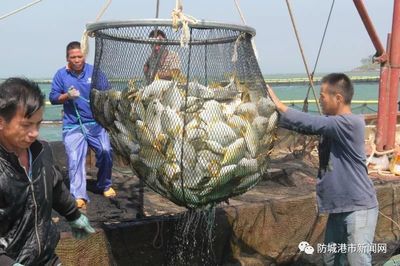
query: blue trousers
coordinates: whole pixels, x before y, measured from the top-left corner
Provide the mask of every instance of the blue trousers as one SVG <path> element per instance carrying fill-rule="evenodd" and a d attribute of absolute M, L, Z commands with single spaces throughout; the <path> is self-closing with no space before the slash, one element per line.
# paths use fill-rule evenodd
<path fill-rule="evenodd" d="M 373 242 L 378 215 L 378 207 L 376 207 L 371 209 L 342 213 L 337 213 L 329 214 L 325 235 L 325 245 L 329 245 L 336 244 L 337 247 L 344 244 L 349 249 L 349 247 L 356 247 L 356 250 L 348 250 L 347 252 L 327 252 L 323 254 L 324 265 L 347 265 L 346 261 L 352 266 L 364 266 L 371 265 L 372 260 L 370 251 L 367 249 L 371 247 Z M 358 248 L 363 246 L 368 248 L 359 250 Z"/>
<path fill-rule="evenodd" d="M 108 135 L 104 128 L 96 123 L 84 124 L 83 129 L 79 126 L 69 129 L 63 129 L 63 140 L 66 151 L 68 162 L 70 185 L 70 191 L 76 200 L 78 198 L 90 201 L 86 190 L 86 170 L 85 165 L 88 146 L 94 150 L 96 159 L 96 167 L 98 168 L 96 189 L 100 192 L 107 190 L 112 184 L 111 178 L 112 172 L 112 151 Z M 86 134 L 83 134 L 82 130 L 84 130 Z"/>

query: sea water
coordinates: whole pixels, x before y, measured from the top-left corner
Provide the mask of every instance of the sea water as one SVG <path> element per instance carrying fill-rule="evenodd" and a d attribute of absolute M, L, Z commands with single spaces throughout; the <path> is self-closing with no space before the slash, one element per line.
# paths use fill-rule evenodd
<path fill-rule="evenodd" d="M 272 85 L 272 86 L 278 97 L 282 100 L 299 100 L 303 101 L 306 97 L 309 86 L 304 84 L 299 85 Z M 363 82 L 361 83 L 354 83 L 354 87 L 355 91 L 353 100 L 359 100 L 366 101 L 378 99 L 378 82 L 371 82 L 367 83 Z M 62 105 L 49 105 L 48 98 L 51 88 L 51 84 L 47 83 L 39 83 L 39 86 L 45 94 L 47 103 L 45 109 L 44 120 L 62 120 Z M 50 125 L 44 124 L 41 126 L 40 135 L 41 139 L 49 141 L 54 141 L 61 140 L 62 136 L 62 132 L 61 125 Z M 353 104 L 352 107 L 354 113 L 362 114 L 377 113 L 377 104 L 369 104 L 365 105 L 359 104 Z M 317 106 L 313 103 L 309 103 L 308 112 L 317 113 Z M 297 103 L 295 104 L 288 104 L 293 108 L 299 109 L 299 110 L 303 109 L 303 103 Z M 311 100 L 315 99 L 312 89 L 310 89 L 308 99 Z M 315 85 L 315 93 L 319 99 L 319 85 Z"/>

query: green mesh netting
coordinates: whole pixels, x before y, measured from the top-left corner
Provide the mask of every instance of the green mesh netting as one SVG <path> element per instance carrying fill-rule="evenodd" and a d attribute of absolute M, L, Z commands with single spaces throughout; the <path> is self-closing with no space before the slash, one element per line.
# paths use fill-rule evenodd
<path fill-rule="evenodd" d="M 109 133 L 113 149 L 129 163 L 132 169 L 150 188 L 179 205 L 194 208 L 216 203 L 245 192 L 257 184 L 267 170 L 269 152 L 272 147 L 277 120 L 277 113 L 274 105 L 266 93 L 266 87 L 251 45 L 254 30 L 248 27 L 204 22 L 190 26 L 190 41 L 188 47 L 181 47 L 179 43 L 181 31 L 173 31 L 170 20 L 97 23 L 88 25 L 88 30 L 95 38 L 96 42 L 94 71 L 92 80 L 91 105 L 95 118 Z M 154 38 L 161 34 L 167 38 Z M 159 34 L 151 34 L 152 31 L 163 32 Z"/>

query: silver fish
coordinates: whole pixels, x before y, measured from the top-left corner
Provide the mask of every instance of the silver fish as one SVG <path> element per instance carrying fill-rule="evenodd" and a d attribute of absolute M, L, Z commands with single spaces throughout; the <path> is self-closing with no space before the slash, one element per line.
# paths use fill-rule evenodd
<path fill-rule="evenodd" d="M 208 149 L 213 152 L 217 154 L 219 154 L 224 155 L 227 150 L 227 148 L 225 148 L 219 143 L 215 141 L 210 140 L 206 140 L 205 142 Z"/>
<path fill-rule="evenodd" d="M 245 176 L 256 173 L 259 169 L 257 159 L 250 159 L 244 158 L 240 160 L 237 165 L 237 173 L 236 171 L 237 176 Z"/>
<path fill-rule="evenodd" d="M 274 112 L 276 108 L 274 103 L 273 102 L 270 98 L 260 97 L 259 102 L 258 100 L 257 105 L 258 113 L 263 116 L 268 117 Z"/>
<path fill-rule="evenodd" d="M 164 91 L 161 102 L 164 106 L 168 106 L 173 109 L 179 111 L 184 103 L 184 99 L 183 94 L 177 86 L 175 82 L 174 85 L 170 88 Z"/>
<path fill-rule="evenodd" d="M 163 105 L 162 105 L 158 99 L 155 99 L 150 102 L 147 108 L 145 120 L 145 122 L 150 131 L 156 136 L 162 133 L 161 119 L 161 115 L 164 109 Z"/>
<path fill-rule="evenodd" d="M 140 149 L 139 153 L 139 157 L 149 168 L 153 168 L 157 169 L 162 166 L 165 162 L 166 160 L 165 156 L 152 147 L 150 146 L 144 146 Z"/>
<path fill-rule="evenodd" d="M 276 111 L 272 113 L 269 119 L 268 124 L 266 131 L 268 133 L 272 132 L 276 127 L 278 122 L 278 116 L 279 118 L 278 111 L 277 113 Z"/>
<path fill-rule="evenodd" d="M 236 85 L 235 80 L 233 77 L 230 80 L 229 84 L 228 84 L 224 87 L 220 87 L 214 88 L 214 99 L 219 100 L 229 100 L 233 99 L 238 96 L 239 91 Z"/>
<path fill-rule="evenodd" d="M 183 171 L 183 181 L 184 187 L 194 189 L 200 189 L 199 184 L 201 184 L 204 179 L 204 174 L 196 168 L 194 169 L 189 168 L 185 168 Z"/>
<path fill-rule="evenodd" d="M 219 121 L 223 121 L 224 120 L 224 116 L 221 105 L 216 101 L 215 100 L 211 100 L 206 102 L 205 102 L 203 106 L 203 110 L 200 112 L 199 116 L 201 120 L 208 124 Z"/>
<path fill-rule="evenodd" d="M 232 117 L 234 114 L 237 107 L 242 103 L 240 98 L 235 98 L 235 99 L 227 103 L 221 103 L 222 108 L 224 115 L 228 118 Z"/>
<path fill-rule="evenodd" d="M 227 119 L 227 124 L 233 129 L 235 133 L 239 135 L 243 128 L 245 128 L 248 122 L 244 119 L 241 117 L 237 115 L 233 115 Z"/>
<path fill-rule="evenodd" d="M 217 142 L 223 146 L 226 146 L 230 144 L 237 139 L 237 136 L 235 132 L 228 125 L 221 121 L 217 121 L 219 122 L 211 123 L 209 124 L 208 131 L 207 129 L 209 139 Z"/>
<path fill-rule="evenodd" d="M 249 122 L 244 129 L 243 132 L 243 137 L 244 137 L 247 148 L 253 158 L 256 156 L 258 150 L 259 140 L 256 130 L 255 131 Z"/>
<path fill-rule="evenodd" d="M 196 168 L 199 168 L 195 171 L 199 171 L 203 173 L 207 173 L 210 175 L 217 176 L 219 172 L 219 170 L 214 172 L 215 168 L 220 168 L 220 163 L 222 156 L 216 154 L 210 151 L 206 150 L 203 150 L 197 153 L 197 161 Z"/>
<path fill-rule="evenodd" d="M 226 153 L 225 151 L 224 157 L 221 164 L 223 165 L 236 164 L 240 159 L 244 157 L 246 150 L 246 143 L 244 138 L 239 138 L 234 142 L 226 148 Z"/>
<path fill-rule="evenodd" d="M 188 87 L 188 91 L 187 96 L 191 96 L 199 98 L 208 99 L 212 99 L 214 96 L 214 91 L 211 89 L 198 83 L 199 82 L 195 81 L 193 82 L 189 82 Z"/>
<path fill-rule="evenodd" d="M 155 138 L 154 136 L 147 127 L 143 121 L 139 120 L 137 120 L 135 124 L 136 129 L 137 133 L 138 140 L 141 145 L 152 146 L 154 138 Z"/>
<path fill-rule="evenodd" d="M 170 183 L 172 184 L 171 188 L 171 193 L 177 201 L 178 200 L 181 204 L 184 203 L 190 207 L 194 207 L 199 203 L 199 199 L 198 196 L 189 189 L 182 187 L 182 184 L 180 180 L 178 180 Z"/>
<path fill-rule="evenodd" d="M 111 104 L 109 100 L 107 100 L 109 99 L 105 100 L 103 104 L 104 109 L 103 116 L 104 114 L 104 119 L 106 123 L 106 127 L 112 125 L 115 119 L 115 115 L 114 114 L 115 110 L 113 109 Z"/>
<path fill-rule="evenodd" d="M 194 169 L 195 166 L 197 161 L 197 155 L 196 151 L 192 145 L 186 141 L 182 141 L 181 139 L 176 139 L 171 142 L 167 148 L 166 155 L 169 161 L 181 163 L 181 160 L 183 160 L 183 167 L 185 168 Z"/>
<path fill-rule="evenodd" d="M 169 89 L 174 85 L 174 82 L 160 79 L 159 80 L 155 80 L 150 84 L 147 86 L 143 88 L 142 101 L 147 101 L 153 99 L 161 99 L 163 92 L 164 92 Z"/>
<path fill-rule="evenodd" d="M 259 138 L 262 138 L 267 132 L 267 128 L 269 123 L 269 119 L 265 117 L 261 116 L 257 116 L 253 121 L 252 125 L 253 127 L 256 131 Z"/>
<path fill-rule="evenodd" d="M 249 176 L 247 176 L 242 178 L 239 185 L 236 187 L 235 188 L 234 193 L 237 194 L 241 194 L 249 190 L 255 186 L 262 178 L 262 175 L 258 172 L 254 174 Z"/>
<path fill-rule="evenodd" d="M 117 138 L 123 150 L 126 150 L 128 154 L 132 154 L 133 153 L 137 154 L 139 152 L 140 148 L 139 144 L 138 144 L 133 141 L 127 136 L 121 133 L 117 133 Z"/>
<path fill-rule="evenodd" d="M 180 136 L 182 136 L 183 126 L 183 121 L 176 111 L 167 106 L 162 113 L 161 118 L 161 123 L 163 131 L 170 137 L 172 138 L 176 138 Z"/>
<path fill-rule="evenodd" d="M 161 172 L 166 178 L 167 176 L 167 181 L 171 182 L 171 181 L 175 180 L 180 177 L 179 176 L 181 171 L 180 166 L 176 163 L 166 163 L 162 166 L 161 171 Z"/>
<path fill-rule="evenodd" d="M 258 114 L 257 108 L 255 104 L 251 102 L 245 102 L 247 103 L 242 103 L 236 108 L 235 113 L 236 114 L 243 117 L 247 120 L 251 122 L 253 121 L 253 120 Z"/>
<path fill-rule="evenodd" d="M 186 130 L 185 139 L 190 142 L 196 139 L 201 139 L 199 140 L 205 139 L 206 135 L 207 135 L 206 131 L 200 128 L 189 128 Z"/>
<path fill-rule="evenodd" d="M 137 114 L 138 118 L 138 119 L 143 121 L 145 120 L 146 112 L 145 108 L 142 102 L 138 100 L 139 101 L 135 101 L 135 113 Z"/>
<path fill-rule="evenodd" d="M 220 171 L 218 176 L 216 177 L 212 177 L 209 182 L 204 186 L 207 187 L 209 186 L 213 188 L 225 186 L 224 185 L 227 183 L 235 176 L 235 172 L 237 167 L 236 165 L 226 165 L 228 166 L 223 166 Z"/>
<path fill-rule="evenodd" d="M 187 101 L 183 103 L 186 104 L 186 110 L 182 110 L 185 111 L 188 113 L 192 113 L 197 111 L 202 107 L 204 103 L 204 99 L 191 96 L 188 96 L 186 100 Z"/>

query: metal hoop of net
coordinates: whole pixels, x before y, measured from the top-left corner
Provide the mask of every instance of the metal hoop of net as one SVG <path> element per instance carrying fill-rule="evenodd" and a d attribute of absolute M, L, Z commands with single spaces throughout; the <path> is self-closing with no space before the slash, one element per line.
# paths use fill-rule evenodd
<path fill-rule="evenodd" d="M 192 208 L 209 206 L 245 192 L 257 184 L 267 170 L 269 152 L 272 147 L 278 114 L 266 91 L 266 86 L 252 47 L 251 39 L 255 34 L 254 28 L 209 22 L 202 22 L 190 25 L 190 40 L 187 47 L 180 47 L 180 30 L 174 31 L 169 20 L 141 20 L 137 21 L 105 22 L 90 24 L 86 28 L 95 39 L 95 59 L 90 102 L 95 119 L 108 130 L 114 151 L 125 159 L 134 171 L 151 189 L 179 205 Z"/>

